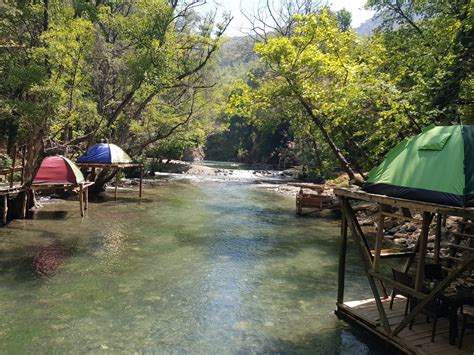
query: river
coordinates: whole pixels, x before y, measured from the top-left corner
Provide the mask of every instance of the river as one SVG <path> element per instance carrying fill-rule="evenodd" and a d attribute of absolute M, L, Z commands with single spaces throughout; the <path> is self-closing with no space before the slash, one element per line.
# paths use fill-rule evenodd
<path fill-rule="evenodd" d="M 29 220 L 16 220 L 0 230 L 0 353 L 129 352 L 225 354 L 230 353 L 317 353 L 374 354 L 382 352 L 375 344 L 334 316 L 337 287 L 339 221 L 295 217 L 294 199 L 257 189 L 253 183 L 234 181 L 181 180 L 177 179 L 162 186 L 146 187 L 141 202 L 136 197 L 136 192 L 120 191 L 118 201 L 92 202 L 85 218 L 81 220 L 77 201 L 61 201 L 47 204 Z M 349 246 L 348 265 L 348 298 L 360 299 L 371 296 L 353 248 Z"/>

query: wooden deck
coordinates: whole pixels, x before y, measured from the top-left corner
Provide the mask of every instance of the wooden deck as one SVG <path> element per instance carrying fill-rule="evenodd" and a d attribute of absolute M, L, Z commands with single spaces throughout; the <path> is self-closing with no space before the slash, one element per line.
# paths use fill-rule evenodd
<path fill-rule="evenodd" d="M 472 354 L 474 351 L 474 334 L 467 329 L 464 337 L 462 349 L 449 344 L 449 321 L 445 318 L 438 319 L 435 341 L 430 342 L 431 334 L 432 324 L 426 322 L 426 317 L 421 314 L 417 316 L 411 330 L 406 327 L 394 339 L 388 339 L 385 335 L 381 325 L 379 313 L 374 299 L 346 302 L 337 306 L 336 315 L 351 324 L 359 326 L 368 330 L 383 340 L 388 342 L 393 346 L 406 353 L 419 354 Z M 390 298 L 384 299 L 382 301 L 390 326 L 394 328 L 404 317 L 406 299 L 398 295 L 394 301 L 393 310 L 389 309 Z"/>

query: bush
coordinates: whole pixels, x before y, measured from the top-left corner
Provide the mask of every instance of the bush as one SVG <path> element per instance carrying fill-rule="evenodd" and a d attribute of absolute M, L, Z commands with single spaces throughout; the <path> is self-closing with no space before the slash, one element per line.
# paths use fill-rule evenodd
<path fill-rule="evenodd" d="M 6 154 L 2 153 L 0 153 L 0 168 L 6 168 L 11 167 L 12 163 L 12 159 Z"/>

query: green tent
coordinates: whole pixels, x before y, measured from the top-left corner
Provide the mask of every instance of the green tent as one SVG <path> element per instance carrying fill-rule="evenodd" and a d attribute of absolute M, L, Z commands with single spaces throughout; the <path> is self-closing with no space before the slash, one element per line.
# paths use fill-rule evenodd
<path fill-rule="evenodd" d="M 432 125 L 425 128 L 422 133 L 409 139 L 405 139 L 389 152 L 382 163 L 377 167 L 371 170 L 367 182 L 363 188 L 367 192 L 414 200 L 461 207 L 474 207 L 474 126 L 455 125 L 451 126 L 436 126 Z"/>

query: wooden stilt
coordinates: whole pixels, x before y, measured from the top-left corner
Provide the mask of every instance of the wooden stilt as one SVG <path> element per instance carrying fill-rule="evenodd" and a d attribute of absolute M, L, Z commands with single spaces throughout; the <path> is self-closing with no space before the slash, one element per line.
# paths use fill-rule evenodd
<path fill-rule="evenodd" d="M 429 212 L 423 212 L 423 216 L 422 229 L 419 237 L 420 243 L 418 255 L 418 260 L 416 276 L 415 283 L 415 287 L 416 291 L 421 291 L 423 287 L 424 275 L 424 270 L 428 239 L 429 229 L 433 215 Z"/>
<path fill-rule="evenodd" d="M 347 240 L 347 235 L 348 227 L 346 218 L 343 212 L 341 223 L 341 239 L 339 259 L 338 285 L 338 291 L 337 302 L 342 304 L 344 300 L 345 276 L 345 264 L 346 260 Z"/>
<path fill-rule="evenodd" d="M 84 199 L 83 186 L 84 185 L 80 184 L 79 189 L 80 189 L 79 193 L 79 197 L 80 209 L 81 217 L 85 216 L 84 215 L 84 206 L 83 199 Z"/>
<path fill-rule="evenodd" d="M 436 226 L 436 233 L 434 249 L 434 263 L 438 264 L 440 260 L 440 252 L 441 236 L 441 232 L 442 218 L 443 218 L 442 214 L 437 213 Z"/>
<path fill-rule="evenodd" d="M 380 256 L 382 247 L 383 237 L 383 233 L 385 217 L 383 213 L 384 211 L 384 206 L 380 204 L 379 207 L 379 215 L 377 229 L 375 248 L 374 252 L 373 269 L 374 272 L 378 272 L 380 268 Z"/>
<path fill-rule="evenodd" d="M 22 160 L 21 167 L 22 165 L 21 176 L 21 184 L 23 187 L 24 181 L 25 168 L 26 152 L 26 145 L 24 145 L 21 150 L 22 152 Z"/>
<path fill-rule="evenodd" d="M 117 201 L 117 192 L 119 181 L 119 175 L 120 169 L 117 169 L 115 181 L 115 201 Z"/>
<path fill-rule="evenodd" d="M 7 223 L 8 205 L 8 195 L 6 194 L 4 195 L 3 196 L 3 206 L 2 221 L 3 225 L 6 225 Z"/>
<path fill-rule="evenodd" d="M 28 209 L 28 200 L 29 190 L 27 189 L 26 188 L 23 195 L 22 204 L 22 209 L 21 213 L 22 219 L 24 219 L 26 218 L 26 214 Z M 32 193 L 34 193 L 33 191 Z"/>
<path fill-rule="evenodd" d="M 140 167 L 140 172 L 139 189 L 139 198 L 143 197 L 142 196 L 142 192 L 143 176 L 143 164 L 141 164 Z"/>
<path fill-rule="evenodd" d="M 87 210 L 88 208 L 89 201 L 88 200 L 88 186 L 86 186 L 84 190 L 84 200 L 85 204 L 84 205 L 84 209 Z"/>
<path fill-rule="evenodd" d="M 368 279 L 370 287 L 374 296 L 378 311 L 381 318 L 383 329 L 388 336 L 391 332 L 391 329 L 384 309 L 382 304 L 380 295 L 374 279 L 370 272 L 371 268 L 373 267 L 372 262 L 371 254 L 366 248 L 357 230 L 355 221 L 357 221 L 354 213 L 347 199 L 343 197 L 340 197 L 341 201 L 341 207 L 346 218 L 349 226 L 351 230 L 351 233 L 358 248 L 364 266 L 364 270 Z"/>
<path fill-rule="evenodd" d="M 13 188 L 14 182 L 14 177 L 16 162 L 17 151 L 17 147 L 15 143 L 13 151 L 12 168 L 10 175 L 10 188 Z"/>

